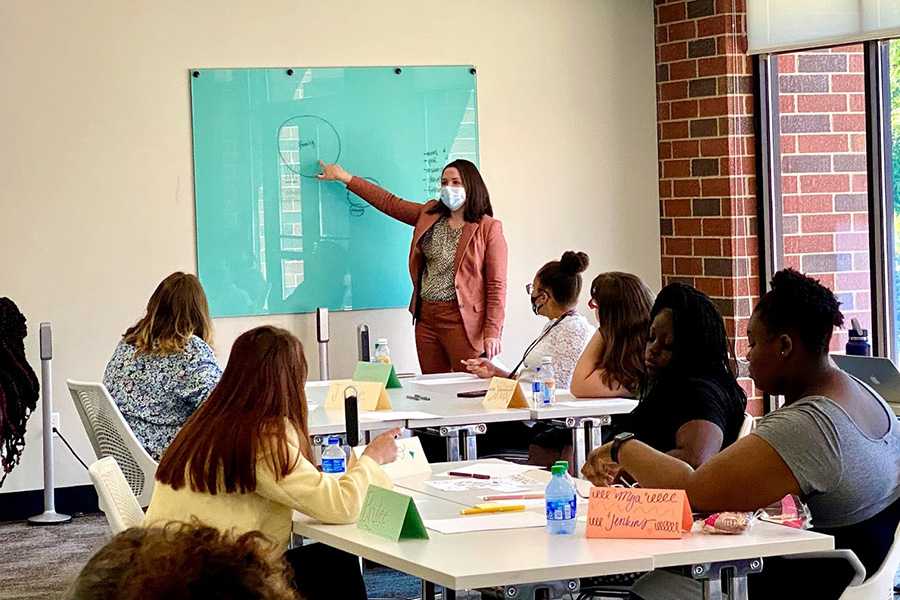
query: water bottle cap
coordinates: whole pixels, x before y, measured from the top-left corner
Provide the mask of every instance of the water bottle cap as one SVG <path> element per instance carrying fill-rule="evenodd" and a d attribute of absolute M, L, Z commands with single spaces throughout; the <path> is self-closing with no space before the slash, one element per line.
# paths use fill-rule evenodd
<path fill-rule="evenodd" d="M 338 437 L 334 436 L 330 436 L 327 441 L 328 445 L 336 445 L 340 443 L 340 439 Z"/>
<path fill-rule="evenodd" d="M 388 343 L 387 339 L 385 338 L 379 338 L 377 342 L 378 345 L 387 345 Z"/>
<path fill-rule="evenodd" d="M 563 475 L 567 471 L 567 467 L 560 464 L 554 464 L 551 468 L 551 473 L 554 475 Z"/>
<path fill-rule="evenodd" d="M 542 357 L 542 363 L 546 364 L 548 363 L 552 363 L 552 357 L 550 356 L 546 356 Z"/>
<path fill-rule="evenodd" d="M 569 465 L 567 461 L 556 461 L 554 464 L 554 466 L 558 466 L 556 465 L 563 466 L 568 471 Z"/>

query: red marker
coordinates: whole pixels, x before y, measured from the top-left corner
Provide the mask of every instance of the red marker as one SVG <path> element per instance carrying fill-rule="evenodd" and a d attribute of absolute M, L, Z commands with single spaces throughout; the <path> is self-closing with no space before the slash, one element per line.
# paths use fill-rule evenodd
<path fill-rule="evenodd" d="M 464 477 L 487 480 L 491 478 L 489 475 L 473 473 L 455 472 L 448 472 L 447 475 L 460 477 Z"/>

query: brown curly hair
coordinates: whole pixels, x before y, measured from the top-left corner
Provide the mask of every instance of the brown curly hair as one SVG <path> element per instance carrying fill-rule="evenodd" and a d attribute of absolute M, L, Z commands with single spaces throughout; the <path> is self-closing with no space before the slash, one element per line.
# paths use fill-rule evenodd
<path fill-rule="evenodd" d="M 195 523 L 172 522 L 160 527 L 145 528 L 135 527 L 121 532 L 94 555 L 83 569 L 67 595 L 67 600 L 254 600 L 300 600 L 293 586 L 293 572 L 274 542 L 258 531 L 237 536 Z"/>

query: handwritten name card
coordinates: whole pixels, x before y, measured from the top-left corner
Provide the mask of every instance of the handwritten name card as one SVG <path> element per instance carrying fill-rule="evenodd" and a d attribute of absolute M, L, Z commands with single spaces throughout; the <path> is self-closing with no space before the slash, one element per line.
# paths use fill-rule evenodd
<path fill-rule="evenodd" d="M 412 497 L 376 486 L 369 486 L 357 523 L 357 529 L 367 531 L 396 542 L 402 538 L 411 539 L 429 539 L 423 522 Z"/>
<path fill-rule="evenodd" d="M 689 531 L 693 523 L 689 502 L 683 490 L 671 490 L 593 487 L 589 498 L 586 537 L 591 538 L 638 538 L 675 539 L 681 538 L 684 531 Z"/>
<path fill-rule="evenodd" d="M 530 408 L 519 383 L 515 380 L 498 377 L 493 377 L 490 382 L 488 391 L 482 403 L 484 407 L 492 409 L 517 408 Z"/>
<path fill-rule="evenodd" d="M 358 406 L 360 410 L 368 411 L 381 410 L 390 410 L 392 406 L 384 385 L 379 382 L 353 381 L 342 380 L 331 382 L 325 404 L 325 410 L 344 410 L 344 404 L 345 390 L 349 387 L 355 387 L 358 393 Z"/>
<path fill-rule="evenodd" d="M 358 362 L 352 378 L 353 381 L 363 381 L 380 382 L 388 389 L 402 388 L 402 385 L 397 376 L 393 365 L 381 362 L 362 362 Z"/>

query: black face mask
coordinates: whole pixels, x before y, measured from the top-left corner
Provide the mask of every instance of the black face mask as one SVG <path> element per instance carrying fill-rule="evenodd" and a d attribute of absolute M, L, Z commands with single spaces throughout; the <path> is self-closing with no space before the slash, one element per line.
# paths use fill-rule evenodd
<path fill-rule="evenodd" d="M 542 308 L 544 304 L 539 305 L 535 302 L 539 297 L 540 299 L 540 295 L 536 297 L 534 296 L 530 296 L 531 306 L 533 313 L 537 316 L 539 316 L 539 312 L 540 308 Z"/>

